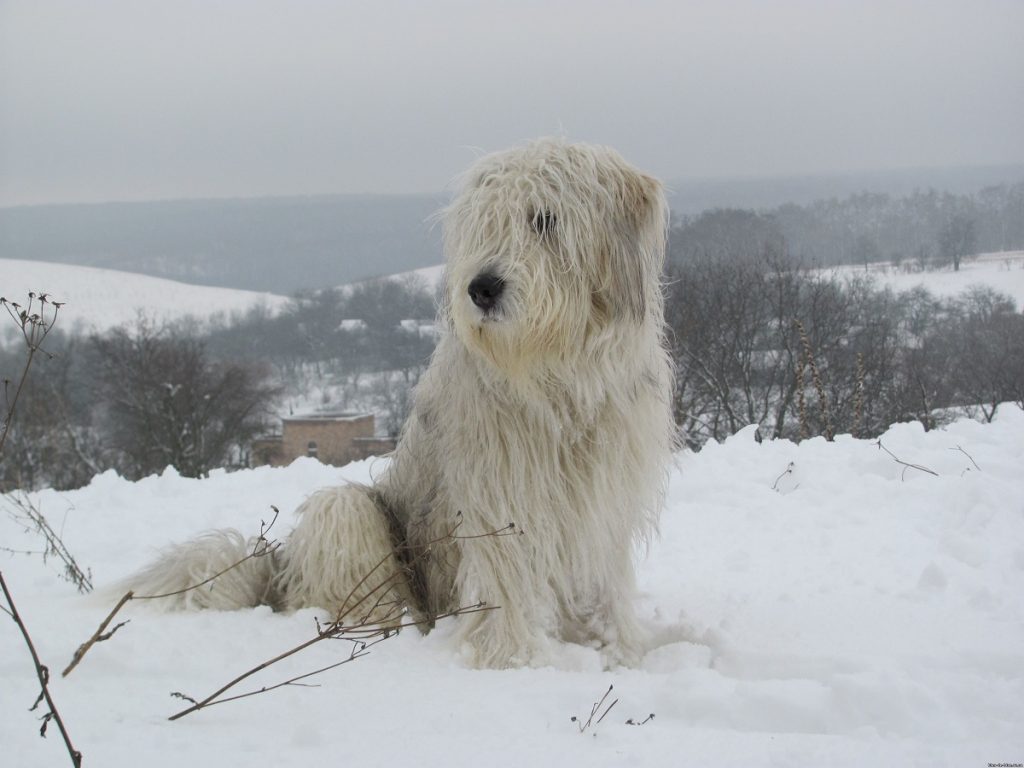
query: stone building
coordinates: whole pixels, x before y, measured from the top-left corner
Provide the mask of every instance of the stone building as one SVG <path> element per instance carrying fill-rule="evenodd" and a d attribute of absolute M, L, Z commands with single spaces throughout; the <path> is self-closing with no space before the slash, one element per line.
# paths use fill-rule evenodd
<path fill-rule="evenodd" d="M 395 439 L 374 437 L 375 421 L 373 414 L 334 412 L 330 413 L 317 413 L 282 418 L 282 434 L 266 436 L 253 441 L 251 447 L 251 462 L 253 466 L 284 466 L 302 456 L 313 457 L 326 464 L 340 466 L 350 462 L 390 452 L 395 446 Z"/>

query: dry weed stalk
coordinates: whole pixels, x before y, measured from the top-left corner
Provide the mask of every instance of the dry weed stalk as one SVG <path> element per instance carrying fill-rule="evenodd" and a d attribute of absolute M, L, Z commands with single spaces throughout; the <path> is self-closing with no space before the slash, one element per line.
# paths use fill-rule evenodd
<path fill-rule="evenodd" d="M 601 723 L 601 722 L 618 702 L 617 698 L 605 707 L 606 700 L 612 692 L 614 686 L 609 684 L 609 687 L 598 701 L 593 704 L 588 719 L 583 723 L 576 715 L 570 718 L 571 722 L 577 723 L 580 734 L 584 733 L 592 724 L 596 725 Z M 594 719 L 600 712 L 600 715 L 595 724 Z M 605 706 L 602 714 L 601 708 Z"/>
<path fill-rule="evenodd" d="M 796 384 L 800 433 L 800 440 L 806 440 L 810 437 L 809 424 L 807 414 L 805 388 L 806 390 L 805 374 L 807 362 L 803 353 L 801 353 L 796 371 Z"/>
<path fill-rule="evenodd" d="M 82 755 L 73 745 L 66 727 L 49 690 L 49 669 L 41 662 L 28 630 L 17 609 L 2 573 L 0 571 L 0 586 L 7 604 L 8 608 L 0 608 L 6 612 L 17 625 L 30 652 L 41 688 L 40 693 L 30 710 L 34 712 L 45 699 L 48 709 L 42 718 L 42 725 L 40 729 L 40 735 L 45 738 L 48 725 L 51 720 L 56 723 L 73 764 L 77 768 L 81 766 L 82 760 Z"/>
<path fill-rule="evenodd" d="M 30 291 L 28 305 L 24 307 L 1 296 L 0 303 L 20 328 L 27 350 L 26 360 L 20 377 L 12 395 L 10 390 L 12 381 L 4 378 L 3 383 L 6 411 L 0 433 L 0 454 L 8 435 L 19 399 L 23 390 L 35 356 L 39 352 L 49 355 L 41 346 L 55 324 L 58 312 L 64 303 L 52 301 L 46 293 L 37 294 Z"/>
<path fill-rule="evenodd" d="M 824 388 L 823 382 L 815 361 L 809 337 L 802 322 L 798 319 L 793 321 L 800 337 L 803 353 L 803 360 L 811 372 L 813 385 L 818 396 L 820 413 L 825 437 L 830 442 L 834 440 L 834 429 L 832 425 L 828 407 L 827 397 Z"/>
<path fill-rule="evenodd" d="M 772 490 L 779 491 L 778 485 L 781 480 L 788 475 L 793 475 L 795 467 L 795 462 L 790 461 L 787 466 L 787 467 L 775 480 L 772 486 Z"/>
<path fill-rule="evenodd" d="M 880 449 L 888 454 L 897 463 L 903 466 L 904 468 L 901 474 L 901 480 L 905 478 L 906 473 L 908 469 L 915 469 L 932 475 L 938 477 L 938 473 L 926 467 L 901 460 L 891 451 L 883 445 L 880 439 L 874 443 Z"/>
<path fill-rule="evenodd" d="M 47 294 L 29 293 L 29 303 L 27 309 L 0 296 L 0 303 L 20 327 L 27 349 L 26 361 L 12 397 L 10 390 L 11 381 L 4 378 L 3 385 L 6 408 L 0 433 L 0 456 L 14 419 L 17 404 L 37 352 L 47 354 L 41 345 L 52 328 L 62 303 L 50 301 Z M 82 754 L 73 745 L 66 727 L 49 690 L 49 669 L 41 662 L 27 627 L 17 609 L 7 584 L 0 571 L 0 584 L 7 607 L 0 607 L 17 625 L 32 657 L 37 677 L 41 687 L 40 693 L 30 711 L 35 711 L 44 700 L 49 710 L 43 715 L 39 735 L 45 738 L 48 726 L 51 721 L 57 724 L 72 763 L 77 768 L 81 768 Z M 64 563 L 75 562 L 40 513 L 39 517 L 48 532 L 53 535 L 53 539 L 48 538 L 48 547 L 44 555 L 50 551 L 51 542 L 55 541 L 69 558 Z M 52 306 L 52 314 L 46 319 L 47 305 Z M 81 574 L 75 563 L 75 569 Z"/>
<path fill-rule="evenodd" d="M 64 579 L 74 584 L 80 593 L 90 593 L 93 589 L 90 572 L 81 568 L 64 543 L 60 535 L 52 528 L 40 509 L 25 492 L 13 492 L 4 496 L 4 501 L 9 505 L 8 512 L 13 519 L 24 527 L 26 531 L 32 529 L 41 534 L 45 542 L 45 547 L 40 553 L 45 561 L 52 557 L 58 558 L 63 565 L 61 574 Z"/>
<path fill-rule="evenodd" d="M 959 445 L 958 445 L 948 450 L 953 450 L 958 451 L 964 454 L 971 462 L 974 466 L 976 470 L 980 472 L 981 468 L 971 455 L 966 451 Z M 969 471 L 969 467 L 964 470 Z"/>
<path fill-rule="evenodd" d="M 416 564 L 417 560 L 425 556 L 437 545 L 461 539 L 474 539 L 522 534 L 513 522 L 501 529 L 475 536 L 460 536 L 455 533 L 462 523 L 461 514 L 454 526 L 444 535 L 428 543 L 417 555 L 398 553 L 402 567 L 382 577 L 361 597 L 356 597 L 391 558 L 390 554 L 378 561 L 349 592 L 328 624 L 317 622 L 314 636 L 286 651 L 245 671 L 201 700 L 173 691 L 171 696 L 189 701 L 193 704 L 168 718 L 173 721 L 204 708 L 261 694 L 289 685 L 301 685 L 301 681 L 351 662 L 366 655 L 373 646 L 396 635 L 401 629 L 412 626 L 434 625 L 435 620 L 497 609 L 482 602 L 456 608 L 435 616 L 412 616 L 401 602 L 390 597 L 393 590 Z M 345 640 L 352 644 L 349 654 L 341 660 L 274 684 L 231 696 L 222 695 L 252 676 L 325 640 Z"/>

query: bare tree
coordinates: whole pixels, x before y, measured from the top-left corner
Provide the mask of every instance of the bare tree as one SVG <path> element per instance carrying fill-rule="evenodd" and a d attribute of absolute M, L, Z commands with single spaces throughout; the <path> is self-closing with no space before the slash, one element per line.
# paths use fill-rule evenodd
<path fill-rule="evenodd" d="M 942 262 L 953 265 L 954 271 L 959 271 L 963 259 L 976 253 L 976 221 L 967 211 L 959 211 L 951 215 L 949 219 L 939 232 L 938 237 L 938 245 L 939 257 Z"/>
<path fill-rule="evenodd" d="M 965 293 L 954 305 L 960 312 L 960 322 L 953 328 L 949 338 L 950 352 L 956 362 L 949 371 L 960 402 L 978 408 L 986 421 L 992 421 L 1001 402 L 1013 402 L 1024 403 L 1024 315 L 1016 312 L 1012 299 L 990 288 L 977 286 Z"/>
<path fill-rule="evenodd" d="M 205 475 L 212 468 L 225 465 L 233 448 L 248 441 L 262 429 L 262 421 L 279 390 L 267 382 L 265 371 L 254 365 L 210 361 L 201 340 L 170 329 L 158 329 L 143 320 L 130 330 L 122 328 L 91 339 L 94 355 L 96 394 L 103 406 L 110 439 L 120 452 L 124 469 L 136 478 L 172 465 L 184 476 L 196 477 Z"/>

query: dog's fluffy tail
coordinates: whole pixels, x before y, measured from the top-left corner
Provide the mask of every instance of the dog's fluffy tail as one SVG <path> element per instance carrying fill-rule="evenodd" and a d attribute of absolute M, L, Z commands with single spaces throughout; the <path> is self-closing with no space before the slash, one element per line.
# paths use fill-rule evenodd
<path fill-rule="evenodd" d="M 167 547 L 154 562 L 121 583 L 124 590 L 130 589 L 138 597 L 160 597 L 151 601 L 156 607 L 166 610 L 212 609 L 229 610 L 267 604 L 276 606 L 278 601 L 274 593 L 274 576 L 280 565 L 278 553 L 265 550 L 266 542 L 254 536 L 248 539 L 237 530 L 228 529 L 208 532 L 189 541 Z"/>
<path fill-rule="evenodd" d="M 408 585 L 408 568 L 399 561 L 389 519 L 377 505 L 372 489 L 356 485 L 323 489 L 310 496 L 297 511 L 299 522 L 280 550 L 267 551 L 267 542 L 257 537 L 247 539 L 236 530 L 213 531 L 164 550 L 157 560 L 121 584 L 121 593 L 130 589 L 138 596 L 166 596 L 149 601 L 166 610 L 208 608 L 226 610 L 268 605 L 276 610 L 315 607 L 343 613 L 351 612 L 355 620 L 375 620 L 392 623 L 400 617 L 403 606 L 417 610 Z"/>

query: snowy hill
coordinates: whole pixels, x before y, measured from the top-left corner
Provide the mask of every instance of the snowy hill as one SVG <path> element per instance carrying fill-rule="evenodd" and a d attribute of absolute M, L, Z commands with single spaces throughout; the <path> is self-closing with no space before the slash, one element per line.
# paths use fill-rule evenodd
<path fill-rule="evenodd" d="M 827 270 L 838 275 L 854 275 L 866 273 L 876 278 L 880 284 L 888 286 L 897 291 L 905 291 L 921 285 L 939 297 L 952 297 L 973 285 L 989 286 L 1014 298 L 1019 309 L 1024 308 L 1024 250 L 981 254 L 963 262 L 959 271 L 954 271 L 951 267 L 919 272 L 904 272 L 886 262 L 868 265 L 867 270 L 862 266 L 848 266 Z"/>
<path fill-rule="evenodd" d="M 678 458 L 658 539 L 640 566 L 640 612 L 652 634 L 640 668 L 601 670 L 596 650 L 561 645 L 552 667 L 495 672 L 466 669 L 451 641 L 452 619 L 424 637 L 408 630 L 378 646 L 366 657 L 307 681 L 319 687 L 288 687 L 167 722 L 184 703 L 168 693 L 208 694 L 236 675 L 314 635 L 315 611 L 273 615 L 268 609 L 164 615 L 130 604 L 131 623 L 94 649 L 67 680 L 53 674 L 52 690 L 85 765 L 228 766 L 391 765 L 520 766 L 981 766 L 1024 759 L 1024 480 L 1024 412 L 1005 404 L 992 425 L 965 421 L 926 434 L 917 423 L 893 427 L 880 440 L 888 452 L 937 474 L 903 466 L 871 441 L 754 442 L 751 430 Z M 155 548 L 211 527 L 234 526 L 255 533 L 272 503 L 283 510 L 276 535 L 286 534 L 294 507 L 315 488 L 348 480 L 365 481 L 381 470 L 380 460 L 334 469 L 303 459 L 284 469 L 263 468 L 190 481 L 169 472 L 131 484 L 108 472 L 80 491 L 32 495 L 101 590 L 151 558 Z M 81 598 L 41 556 L 0 553 L 0 566 L 46 664 L 60 670 L 113 604 L 110 596 Z M 63 765 L 67 761 L 55 727 L 40 740 L 38 714 L 26 712 L 39 692 L 29 655 L 14 624 L 0 622 L 0 742 L 11 766 Z M 256 687 L 334 662 L 350 653 L 347 643 L 320 644 L 265 674 Z M 6 515 L 0 515 L 0 540 L 8 550 L 39 550 L 40 541 Z M 602 722 L 581 734 L 571 715 L 586 715 L 611 684 L 616 705 Z M 643 727 L 624 723 L 654 715 Z"/>
<path fill-rule="evenodd" d="M 255 305 L 263 304 L 272 309 L 282 306 L 288 299 L 274 294 L 194 285 L 127 272 L 72 265 L 0 258 L 0 295 L 24 305 L 29 291 L 49 293 L 53 300 L 66 302 L 58 317 L 58 327 L 69 332 L 102 331 L 135 320 L 140 311 L 157 320 L 172 320 L 189 316 L 204 319 L 217 315 L 244 311 Z"/>

